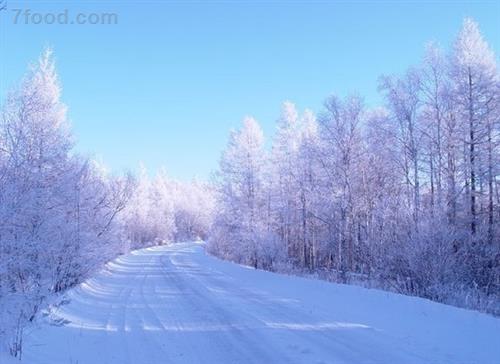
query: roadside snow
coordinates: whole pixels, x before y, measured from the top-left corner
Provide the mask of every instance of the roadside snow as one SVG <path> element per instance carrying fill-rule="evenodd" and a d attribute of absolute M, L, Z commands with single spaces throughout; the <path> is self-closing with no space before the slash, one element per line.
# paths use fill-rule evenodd
<path fill-rule="evenodd" d="M 22 362 L 11 356 L 6 353 L 0 352 L 0 364 L 22 364 Z"/>
<path fill-rule="evenodd" d="M 487 364 L 500 364 L 500 320 L 490 316 L 436 303 L 423 299 L 374 290 L 270 273 L 222 261 L 205 254 L 201 243 L 184 243 L 139 250 L 109 263 L 104 271 L 68 293 L 71 303 L 61 307 L 56 315 L 67 323 L 60 327 L 47 323 L 36 329 L 26 342 L 24 364 L 91 364 L 226 363 L 283 363 L 410 364 L 414 363 Z"/>

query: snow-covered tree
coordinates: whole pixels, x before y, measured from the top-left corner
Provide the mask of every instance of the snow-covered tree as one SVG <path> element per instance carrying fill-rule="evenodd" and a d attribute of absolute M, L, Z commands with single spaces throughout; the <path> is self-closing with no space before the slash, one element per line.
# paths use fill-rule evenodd
<path fill-rule="evenodd" d="M 61 90 L 50 49 L 46 50 L 33 66 L 19 87 L 9 94 L 3 108 L 0 129 L 0 274 L 0 337 L 16 357 L 22 354 L 22 338 L 25 325 L 35 320 L 38 312 L 43 308 L 49 296 L 66 289 L 78 283 L 103 262 L 119 253 L 120 247 L 118 241 L 114 240 L 116 216 L 124 207 L 130 192 L 128 180 L 104 176 L 97 165 L 73 153 L 72 148 L 73 144 L 66 115 L 66 108 L 60 99 Z"/>
<path fill-rule="evenodd" d="M 218 215 L 215 220 L 211 238 L 213 247 L 218 253 L 233 259 L 246 262 L 256 267 L 259 266 L 259 244 L 268 238 L 261 233 L 265 232 L 266 204 L 267 203 L 264 180 L 266 157 L 263 147 L 263 132 L 255 119 L 248 117 L 244 119 L 242 130 L 232 131 L 228 145 L 222 156 L 216 183 L 216 193 L 218 200 L 217 209 Z"/>
<path fill-rule="evenodd" d="M 269 269 L 310 269 L 326 273 L 329 278 L 344 281 L 366 280 L 381 287 L 451 303 L 493 311 L 500 282 L 499 254 L 500 182 L 499 78 L 494 54 L 482 37 L 475 22 L 467 18 L 449 56 L 433 43 L 427 47 L 422 64 L 402 74 L 382 78 L 379 87 L 385 101 L 385 107 L 365 110 L 360 97 L 328 98 L 317 122 L 312 113 L 306 112 L 301 118 L 292 102 L 286 102 L 277 123 L 269 158 L 265 158 L 260 141 L 248 144 L 248 140 L 262 140 L 261 132 L 253 133 L 254 127 L 248 126 L 233 134 L 221 162 L 216 188 L 215 224 L 210 239 L 212 252 L 224 257 Z M 265 264 L 259 257 L 272 256 Z"/>
<path fill-rule="evenodd" d="M 466 177 L 466 193 L 468 197 L 468 202 L 470 233 L 473 240 L 478 232 L 480 210 L 479 201 L 482 195 L 489 195 L 487 204 L 488 228 L 488 239 L 491 244 L 493 237 L 493 224 L 494 216 L 493 199 L 494 171 L 493 173 L 494 135 L 495 124 L 498 125 L 499 78 L 494 54 L 482 37 L 477 24 L 472 19 L 465 19 L 462 29 L 455 42 L 451 63 L 451 76 L 453 84 L 453 92 L 454 102 L 459 111 L 459 121 L 464 134 L 464 138 L 467 150 L 465 158 Z"/>
<path fill-rule="evenodd" d="M 293 258 L 297 257 L 300 248 L 298 239 L 299 235 L 298 212 L 298 205 L 299 201 L 297 161 L 300 141 L 300 134 L 299 117 L 295 105 L 288 101 L 283 104 L 281 115 L 277 122 L 277 129 L 273 143 L 271 157 L 272 173 L 270 176 L 270 202 L 273 216 L 275 220 L 275 229 L 280 239 L 286 247 L 289 256 Z"/>

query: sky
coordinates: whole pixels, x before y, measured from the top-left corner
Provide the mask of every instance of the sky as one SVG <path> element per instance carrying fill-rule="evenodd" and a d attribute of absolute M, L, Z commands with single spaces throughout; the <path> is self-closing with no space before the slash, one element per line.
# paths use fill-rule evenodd
<path fill-rule="evenodd" d="M 21 79 L 29 64 L 35 61 L 46 45 L 53 48 L 63 91 L 63 100 L 68 106 L 78 152 L 100 160 L 116 173 L 137 169 L 141 163 L 153 172 L 164 166 L 170 176 L 183 180 L 195 178 L 208 179 L 217 165 L 231 129 L 238 128 L 246 115 L 254 116 L 261 124 L 267 137 L 271 138 L 283 101 L 290 100 L 301 110 L 309 108 L 318 113 L 326 96 L 334 94 L 343 96 L 355 93 L 363 96 L 368 107 L 384 103 L 377 91 L 377 80 L 381 74 L 397 74 L 420 61 L 427 41 L 435 41 L 449 49 L 465 17 L 472 17 L 479 23 L 481 31 L 497 54 L 500 47 L 500 1 L 204 1 L 5 1 L 8 8 L 0 12 L 0 99 Z M 78 14 L 93 19 L 106 19 L 108 13 L 116 15 L 116 24 L 75 24 Z M 47 22 L 62 13 L 68 14 L 58 19 L 69 24 L 35 24 L 42 16 Z"/>

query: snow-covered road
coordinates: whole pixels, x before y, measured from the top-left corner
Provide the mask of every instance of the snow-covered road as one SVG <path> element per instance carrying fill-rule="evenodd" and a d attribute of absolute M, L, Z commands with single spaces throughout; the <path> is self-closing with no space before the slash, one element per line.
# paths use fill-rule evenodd
<path fill-rule="evenodd" d="M 500 320 L 489 316 L 438 304 L 425 300 L 372 290 L 268 273 L 218 260 L 205 254 L 201 243 L 185 243 L 135 251 L 112 262 L 100 273 L 69 293 L 70 303 L 61 307 L 56 315 L 65 321 L 64 325 L 45 324 L 31 333 L 26 343 L 25 362 L 36 364 L 128 364 L 197 363 L 330 363 L 369 364 L 443 363 L 500 364 Z"/>

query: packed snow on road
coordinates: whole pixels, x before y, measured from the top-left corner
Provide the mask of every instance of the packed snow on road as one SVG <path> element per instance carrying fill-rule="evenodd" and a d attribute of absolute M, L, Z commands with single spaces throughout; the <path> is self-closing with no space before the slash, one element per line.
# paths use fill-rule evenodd
<path fill-rule="evenodd" d="M 488 315 L 435 303 L 428 300 L 368 289 L 270 273 L 219 260 L 206 254 L 202 243 L 182 243 L 138 250 L 110 262 L 100 273 L 67 293 L 68 302 L 46 318 L 44 323 L 31 331 L 26 339 L 22 362 L 33 364 L 127 364 L 192 363 L 315 363 L 383 364 L 440 363 L 495 364 L 500 362 L 500 320 Z"/>

